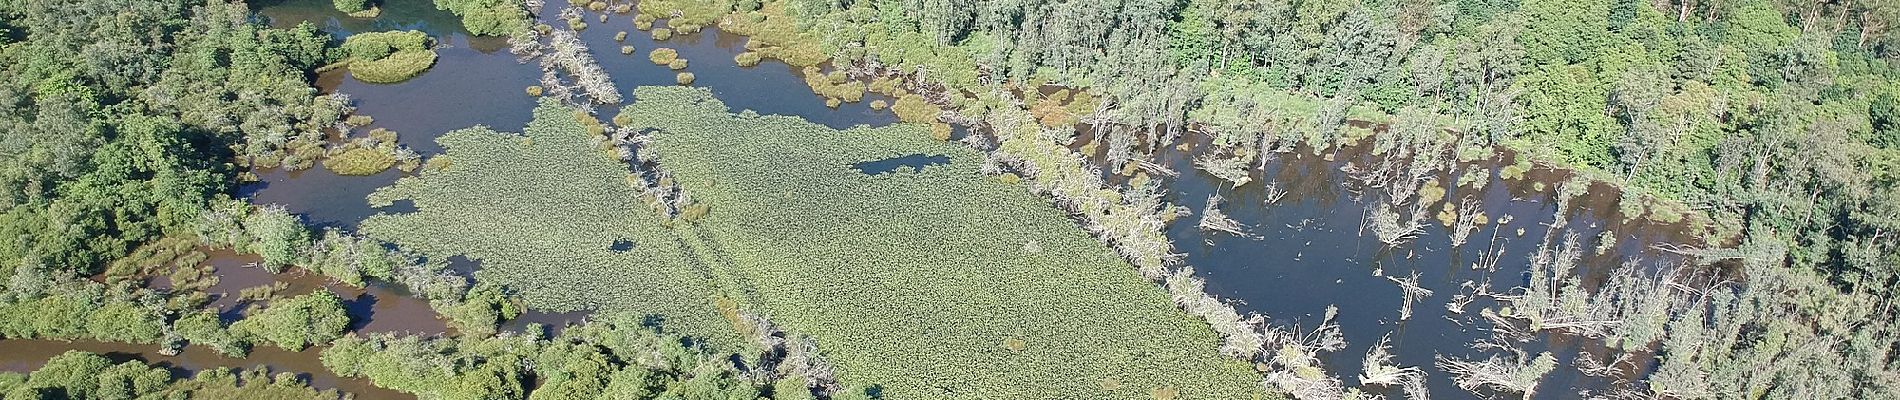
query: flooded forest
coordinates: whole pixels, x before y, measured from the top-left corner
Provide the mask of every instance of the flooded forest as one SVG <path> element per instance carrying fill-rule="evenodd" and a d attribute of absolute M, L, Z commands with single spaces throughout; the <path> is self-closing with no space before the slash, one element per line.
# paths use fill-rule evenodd
<path fill-rule="evenodd" d="M 0 399 L 1366 399 L 1900 399 L 1900 311 L 1892 307 L 1900 272 L 1900 35 L 1888 34 L 1900 5 L 1866 1 L 1510 0 L 0 0 Z"/>

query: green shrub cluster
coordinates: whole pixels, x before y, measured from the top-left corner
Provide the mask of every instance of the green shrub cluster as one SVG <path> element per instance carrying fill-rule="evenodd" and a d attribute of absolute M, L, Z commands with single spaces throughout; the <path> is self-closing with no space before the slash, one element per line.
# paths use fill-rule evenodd
<path fill-rule="evenodd" d="M 437 55 L 431 47 L 432 39 L 422 31 L 405 31 L 369 32 L 355 34 L 345 39 L 341 49 L 349 65 L 352 77 L 368 83 L 396 83 L 415 77 L 434 65 Z"/>
<path fill-rule="evenodd" d="M 520 1 L 500 0 L 434 0 L 436 7 L 450 12 L 461 17 L 464 28 L 474 35 L 491 36 L 509 36 L 530 26 L 531 17 Z"/>
<path fill-rule="evenodd" d="M 369 0 L 333 0 L 333 5 L 336 10 L 346 13 L 356 13 L 368 10 L 373 6 Z"/>
<path fill-rule="evenodd" d="M 0 130 L 7 143 L 0 165 L 0 275 L 11 276 L 16 268 L 32 264 L 60 274 L 91 275 L 132 248 L 190 225 L 211 195 L 232 190 L 238 168 L 283 166 L 294 169 L 309 166 L 321 153 L 324 131 L 349 109 L 340 98 L 318 93 L 307 81 L 311 71 L 330 62 L 329 36 L 310 23 L 284 29 L 266 29 L 241 2 L 188 3 L 168 0 L 83 0 L 55 5 L 0 4 L 0 25 L 10 32 L 0 56 L 0 93 L 11 100 L 0 106 Z"/>
<path fill-rule="evenodd" d="M 523 335 L 493 337 L 427 338 L 381 334 L 345 337 L 321 354 L 323 365 L 342 376 L 367 378 L 378 386 L 415 394 L 422 398 L 450 400 L 665 399 L 814 399 L 801 377 L 774 380 L 745 378 L 726 354 L 714 353 L 700 347 L 689 347 L 690 339 L 640 326 L 637 319 L 612 318 L 611 322 L 591 322 L 564 330 L 560 336 L 546 339 Z M 831 397 L 840 400 L 869 400 L 863 390 L 845 390 Z M 539 378 L 539 385 L 530 393 L 527 388 Z"/>
<path fill-rule="evenodd" d="M 244 335 L 248 335 L 282 348 L 295 351 L 311 346 L 325 344 L 342 336 L 349 326 L 350 318 L 343 308 L 341 299 L 328 290 L 318 290 L 309 294 L 273 301 L 264 308 L 231 325 L 230 329 Z"/>
<path fill-rule="evenodd" d="M 135 360 L 116 363 L 102 355 L 79 351 L 70 351 L 52 358 L 40 368 L 27 374 L 0 371 L 0 395 L 7 399 L 188 399 L 224 400 L 257 399 L 288 400 L 333 400 L 342 395 L 333 390 L 317 391 L 290 374 L 270 375 L 268 370 L 256 369 L 241 371 L 219 368 L 202 371 L 190 379 L 174 379 L 168 369 Z"/>

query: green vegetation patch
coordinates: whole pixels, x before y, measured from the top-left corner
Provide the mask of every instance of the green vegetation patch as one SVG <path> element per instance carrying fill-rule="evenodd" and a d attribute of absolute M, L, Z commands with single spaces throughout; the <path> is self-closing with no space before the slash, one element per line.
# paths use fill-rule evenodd
<path fill-rule="evenodd" d="M 413 200 L 417 213 L 375 215 L 362 223 L 362 233 L 414 250 L 438 256 L 461 255 L 481 263 L 478 279 L 505 284 L 516 290 L 531 308 L 561 311 L 595 309 L 657 316 L 667 328 L 699 333 L 714 332 L 737 338 L 711 305 L 712 292 L 703 269 L 690 264 L 675 234 L 650 213 L 639 197 L 641 192 L 628 184 L 628 166 L 604 155 L 572 111 L 544 100 L 524 134 L 501 133 L 482 126 L 450 132 L 436 139 L 447 151 L 418 175 L 403 178 L 371 195 L 372 203 L 383 207 L 401 199 Z M 623 253 L 610 248 L 619 239 L 631 239 L 635 245 Z M 454 163 L 437 163 L 445 157 L 454 159 Z"/>
<path fill-rule="evenodd" d="M 983 155 L 964 147 L 932 140 L 920 124 L 838 131 L 792 117 L 734 115 L 702 88 L 640 87 L 622 116 L 633 129 L 657 128 L 651 149 L 691 197 L 711 208 L 707 216 L 678 228 L 693 250 L 715 270 L 722 288 L 735 289 L 743 308 L 767 316 L 792 331 L 813 335 L 842 371 L 843 381 L 881 383 L 890 398 L 988 397 L 993 398 L 1134 398 L 1158 388 L 1177 388 L 1184 398 L 1248 398 L 1259 386 L 1259 376 L 1243 363 L 1217 354 L 1219 338 L 1206 324 L 1177 310 L 1163 290 L 1140 278 L 1126 262 L 1072 224 L 1062 212 L 1018 186 L 1001 183 L 980 173 Z M 918 153 L 947 155 L 951 162 L 914 172 L 866 175 L 849 168 L 852 163 Z M 1098 382 L 1118 379 L 1126 388 L 1107 392 Z"/>
<path fill-rule="evenodd" d="M 431 67 L 438 56 L 430 47 L 432 40 L 426 33 L 412 30 L 362 33 L 349 36 L 342 45 L 342 50 L 347 58 L 352 76 L 361 81 L 371 83 L 397 83 L 417 76 Z"/>
<path fill-rule="evenodd" d="M 466 256 L 483 263 L 477 279 L 509 284 L 533 307 L 560 310 L 591 308 L 627 315 L 656 315 L 672 330 L 703 336 L 736 337 L 719 311 L 731 307 L 769 317 L 792 332 L 815 337 L 846 382 L 882 385 L 890 398 L 994 397 L 999 398 L 1135 398 L 1168 387 L 1187 398 L 1248 398 L 1260 389 L 1259 378 L 1246 363 L 1217 354 L 1219 338 L 1206 324 L 1179 311 L 1161 289 L 1135 275 L 1129 265 L 1077 227 L 1045 200 L 980 173 L 981 153 L 930 139 L 921 125 L 907 125 L 839 131 L 790 117 L 735 115 L 703 89 L 642 87 L 618 120 L 635 129 L 658 129 L 651 150 L 696 203 L 695 217 L 669 220 L 654 213 L 630 184 L 627 166 L 607 156 L 573 112 L 545 102 L 523 136 L 478 127 L 451 132 L 438 139 L 455 164 L 409 177 L 371 195 L 373 204 L 412 199 L 418 212 L 371 217 L 361 231 L 429 254 Z M 916 153 L 945 154 L 952 162 L 909 172 L 865 176 L 850 164 Z M 623 253 L 610 249 L 621 238 L 635 243 Z M 1115 390 L 1103 389 L 1105 379 L 1122 382 Z"/>

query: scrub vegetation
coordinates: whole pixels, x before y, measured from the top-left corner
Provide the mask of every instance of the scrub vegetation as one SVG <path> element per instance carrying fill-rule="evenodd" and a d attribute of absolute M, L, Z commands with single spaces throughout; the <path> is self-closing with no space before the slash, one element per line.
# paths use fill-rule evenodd
<path fill-rule="evenodd" d="M 432 47 L 433 39 L 424 32 L 411 30 L 407 31 L 374 32 L 358 33 L 346 38 L 341 47 L 353 77 L 368 83 L 396 83 L 418 76 L 432 66 L 438 57 Z"/>
<path fill-rule="evenodd" d="M 367 378 L 379 386 L 415 394 L 421 398 L 451 400 L 667 399 L 816 400 L 815 393 L 825 393 L 833 400 L 871 400 L 864 388 L 829 388 L 829 370 L 816 370 L 778 358 L 749 360 L 751 369 L 742 369 L 726 354 L 715 353 L 683 336 L 655 331 L 655 327 L 630 316 L 610 322 L 592 322 L 563 330 L 559 336 L 551 338 L 512 334 L 492 337 L 426 338 L 380 334 L 345 337 L 323 352 L 322 363 L 342 376 Z M 778 349 L 800 357 L 810 355 L 799 349 Z M 530 393 L 529 389 L 536 376 L 542 380 Z"/>
<path fill-rule="evenodd" d="M 529 28 L 531 17 L 521 1 L 511 0 L 433 0 L 436 7 L 461 17 L 463 25 L 471 34 L 486 36 L 509 36 Z"/>
<path fill-rule="evenodd" d="M 169 398 L 214 399 L 332 400 L 341 397 L 336 391 L 320 391 L 310 388 L 292 374 L 284 373 L 273 375 L 264 369 L 236 370 L 222 368 L 205 370 L 188 379 L 177 379 L 165 367 L 150 365 L 140 361 L 115 362 L 102 355 L 77 351 L 71 351 L 52 358 L 42 367 L 27 374 L 0 371 L 0 394 L 9 399 L 165 399 Z"/>

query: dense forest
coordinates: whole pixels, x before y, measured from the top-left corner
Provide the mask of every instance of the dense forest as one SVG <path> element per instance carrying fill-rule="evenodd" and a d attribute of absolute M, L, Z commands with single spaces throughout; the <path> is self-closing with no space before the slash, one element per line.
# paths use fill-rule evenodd
<path fill-rule="evenodd" d="M 1612 396 L 1668 398 L 1900 398 L 1900 328 L 1892 301 L 1900 280 L 1900 43 L 1888 25 L 1900 17 L 1900 4 L 1877 1 L 1660 0 L 653 0 L 639 2 L 634 23 L 658 41 L 712 27 L 751 37 L 735 63 L 785 62 L 834 108 L 879 93 L 873 104 L 941 141 L 952 139 L 951 124 L 989 133 L 959 138 L 992 158 L 979 172 L 1052 198 L 1165 294 L 1214 328 L 1168 331 L 1221 338 L 1220 353 L 1253 362 L 1272 387 L 1300 398 L 1330 398 L 1346 389 L 1304 387 L 1324 372 L 1303 339 L 1278 337 L 1202 292 L 1191 268 L 1178 268 L 1160 228 L 1177 213 L 1156 199 L 1143 162 L 1164 149 L 1206 138 L 1197 166 L 1240 187 L 1252 181 L 1251 171 L 1289 153 L 1334 154 L 1359 145 L 1398 160 L 1354 172 L 1374 193 L 1369 229 L 1388 243 L 1403 242 L 1439 209 L 1449 215 L 1463 177 L 1441 178 L 1461 162 L 1512 157 L 1499 176 L 1521 175 L 1530 163 L 1570 169 L 1620 188 L 1623 217 L 1696 225 L 1702 244 L 1666 249 L 1696 261 L 1649 284 L 1614 279 L 1599 291 L 1527 292 L 1514 299 L 1531 329 L 1578 335 L 1659 357 L 1638 385 Z M 744 337 L 708 342 L 634 318 L 608 319 L 547 336 L 497 328 L 546 296 L 517 298 L 522 288 L 550 285 L 506 268 L 546 261 L 495 255 L 504 283 L 455 275 L 441 257 L 397 246 L 453 237 L 460 225 L 426 237 L 316 229 L 285 210 L 235 199 L 237 186 L 261 169 L 326 167 L 344 175 L 443 170 L 450 158 L 423 160 L 382 130 L 349 139 L 370 117 L 354 114 L 350 97 L 313 88 L 318 72 L 345 67 L 364 82 L 396 83 L 424 74 L 437 60 L 435 39 L 417 31 L 360 33 L 343 41 L 311 24 L 269 29 L 246 4 L 222 0 L 0 0 L 0 274 L 0 337 L 151 344 L 167 352 L 198 345 L 237 358 L 262 345 L 294 351 L 318 346 L 330 371 L 428 398 L 865 398 L 867 382 L 836 382 L 809 339 L 734 309 L 778 302 L 782 317 L 833 337 L 875 337 L 781 299 L 720 300 L 681 326 L 737 326 Z M 145 363 L 74 351 L 28 374 L 0 373 L 0 394 L 7 398 L 333 398 L 293 378 L 256 370 L 209 370 L 187 379 Z M 264 269 L 308 271 L 355 288 L 382 281 L 424 298 L 457 333 L 433 338 L 351 334 L 343 300 L 326 291 L 297 295 L 256 294 L 259 306 L 232 319 L 207 308 L 205 250 L 255 254 Z M 531 19 L 539 0 L 434 0 L 475 35 L 506 36 L 551 67 L 573 72 L 595 104 L 621 99 L 572 33 L 588 21 L 565 12 L 567 32 Z M 675 178 L 633 183 L 664 219 L 631 223 L 642 235 L 692 233 L 697 254 L 764 246 L 771 239 L 715 213 L 753 198 L 715 191 L 709 166 L 683 162 L 684 184 L 723 206 L 683 202 Z M 1551 361 L 1540 358 L 1507 365 L 1445 361 L 1463 387 L 1530 394 Z M 915 344 L 863 340 L 841 357 L 903 384 L 923 373 L 870 362 L 861 350 Z M 1577 327 L 1547 322 L 1601 303 L 1619 320 L 1615 328 Z M 577 119 L 604 152 L 613 153 L 609 131 L 639 124 L 601 124 L 584 98 Z M 1022 352 L 1030 345 L 1014 337 L 999 344 L 970 340 L 967 353 Z M 378 2 L 338 0 L 336 9 L 373 15 Z M 762 258 L 731 271 L 764 275 L 779 260 Z M 662 47 L 649 53 L 655 64 L 687 64 Z M 628 13 L 636 6 L 602 1 L 577 6 Z M 1101 173 L 1132 177 L 1124 186 L 1105 188 Z M 1565 280 L 1538 270 L 1525 278 L 1539 285 Z M 662 119 L 631 108 L 627 116 L 657 127 Z M 772 156 L 762 142 L 726 146 Z M 547 97 L 568 93 L 551 71 Z M 715 155 L 700 138 L 678 148 Z M 146 276 L 167 276 L 168 288 L 144 287 Z M 593 224 L 623 218 L 612 203 Z M 1032 240 L 1003 250 L 1061 247 Z M 759 206 L 753 216 L 803 208 Z M 1105 380 L 1068 383 L 1114 390 Z M 1172 399 L 1176 387 L 1142 393 Z M 1247 368 L 1223 358 L 1223 373 Z M 617 164 L 599 176 L 620 178 Z M 935 367 L 966 368 L 944 358 Z"/>

